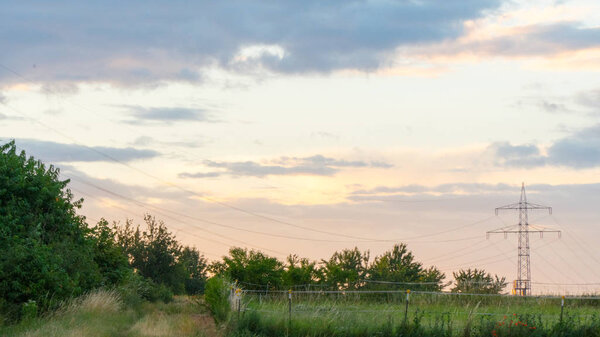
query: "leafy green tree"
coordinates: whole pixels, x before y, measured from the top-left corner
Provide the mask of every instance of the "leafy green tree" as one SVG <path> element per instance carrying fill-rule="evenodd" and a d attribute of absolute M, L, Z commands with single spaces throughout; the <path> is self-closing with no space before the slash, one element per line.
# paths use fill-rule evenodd
<path fill-rule="evenodd" d="M 224 257 L 222 262 L 216 262 L 211 265 L 211 270 L 217 274 L 222 275 L 231 280 L 239 282 L 243 287 L 248 288 L 266 289 L 267 288 L 279 288 L 282 284 L 282 276 L 284 271 L 282 262 L 275 258 L 264 255 L 262 252 L 235 247 L 229 250 L 229 256 Z"/>
<path fill-rule="evenodd" d="M 466 270 L 462 269 L 457 272 L 452 272 L 455 279 L 455 285 L 451 290 L 452 292 L 469 293 L 497 294 L 501 293 L 507 284 L 505 277 L 500 278 L 496 275 L 492 276 L 490 273 L 486 273 L 484 269 L 469 269 Z"/>
<path fill-rule="evenodd" d="M 287 256 L 287 263 L 282 276 L 283 286 L 290 287 L 297 285 L 302 285 L 309 286 L 319 280 L 320 274 L 315 261 L 310 261 L 306 258 L 299 258 L 296 254 Z"/>
<path fill-rule="evenodd" d="M 116 240 L 127 255 L 131 266 L 142 276 L 151 280 L 158 285 L 162 284 L 170 288 L 175 294 L 179 294 L 185 291 L 186 270 L 183 264 L 179 263 L 178 259 L 182 250 L 181 246 L 173 234 L 169 232 L 163 221 L 157 220 L 151 215 L 147 214 L 144 218 L 146 225 L 146 230 L 140 230 L 139 224 L 134 231 L 131 220 L 127 220 L 124 226 L 121 227 L 115 224 Z"/>
<path fill-rule="evenodd" d="M 178 257 L 178 261 L 184 268 L 186 272 L 186 277 L 184 285 L 186 294 L 197 294 L 203 292 L 207 277 L 206 273 L 207 271 L 207 261 L 196 248 L 186 246 L 181 251 Z"/>
<path fill-rule="evenodd" d="M 94 246 L 94 260 L 98 266 L 103 278 L 102 285 L 118 284 L 127 278 L 132 271 L 129 265 L 127 257 L 122 249 L 116 241 L 114 228 L 110 227 L 108 222 L 103 217 L 91 230 L 91 235 L 94 239 L 93 248 Z"/>
<path fill-rule="evenodd" d="M 69 180 L 60 180 L 58 169 L 51 165 L 47 166 L 22 152 L 18 153 L 14 141 L 0 146 L 0 252 L 0 306 L 0 310 L 15 312 L 22 303 L 32 300 L 43 310 L 71 296 L 75 296 L 102 283 L 101 272 L 94 260 L 94 243 L 84 217 L 77 215 L 76 210 L 80 208 L 83 200 L 74 200 L 73 195 L 67 187 Z"/>
<path fill-rule="evenodd" d="M 369 284 L 369 288 L 384 288 L 388 289 L 391 287 L 406 289 L 407 288 L 423 290 L 440 290 L 441 286 L 441 281 L 445 278 L 444 274 L 434 267 L 427 269 L 423 268 L 422 263 L 415 261 L 414 255 L 407 248 L 406 244 L 396 244 L 392 249 L 375 258 L 368 271 L 368 281 L 373 281 Z M 421 285 L 416 283 L 432 283 Z M 407 284 L 398 284 L 403 282 Z"/>
<path fill-rule="evenodd" d="M 335 252 L 329 260 L 322 260 L 321 272 L 323 276 L 323 282 L 331 286 L 336 289 L 344 290 L 359 289 L 363 284 L 363 280 L 367 277 L 370 252 L 362 252 L 356 247 L 353 249 L 345 249 L 340 252 Z"/>

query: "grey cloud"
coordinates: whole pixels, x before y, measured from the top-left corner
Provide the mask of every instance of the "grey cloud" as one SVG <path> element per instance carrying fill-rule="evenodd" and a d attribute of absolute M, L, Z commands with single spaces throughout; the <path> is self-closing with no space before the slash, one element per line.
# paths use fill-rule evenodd
<path fill-rule="evenodd" d="M 215 64 L 234 69 L 252 68 L 257 65 L 281 72 L 327 72 L 338 69 L 373 69 L 384 65 L 387 54 L 393 52 L 397 47 L 439 41 L 459 36 L 462 32 L 462 21 L 480 17 L 484 11 L 498 8 L 500 0 L 436 1 L 432 0 L 379 2 L 361 0 L 345 1 L 228 1 L 164 2 L 155 0 L 140 2 L 109 1 L 88 3 L 84 6 L 74 0 L 48 2 L 39 0 L 33 2 L 15 3 L 0 12 L 0 45 L 11 46 L 11 52 L 0 55 L 0 63 L 6 64 L 33 81 L 104 81 L 123 84 L 145 84 L 167 80 L 190 81 L 197 82 L 202 80 L 201 68 Z M 235 58 L 241 48 L 254 45 L 277 45 L 284 49 L 283 57 L 265 53 L 241 60 Z M 2 80 L 8 81 L 11 77 L 0 75 Z"/>
<path fill-rule="evenodd" d="M 149 108 L 138 106 L 125 106 L 131 111 L 131 115 L 136 121 L 130 121 L 134 123 L 143 122 L 169 122 L 167 123 L 183 121 L 189 122 L 191 121 L 198 122 L 212 122 L 213 120 L 208 112 L 202 109 L 171 107 L 155 107 Z"/>
<path fill-rule="evenodd" d="M 1 92 L 0 93 L 0 104 L 6 104 L 8 102 L 8 98 Z"/>
<path fill-rule="evenodd" d="M 595 167 L 600 165 L 600 125 L 596 125 L 582 130 L 569 137 L 564 138 L 557 141 L 548 149 L 548 154 L 549 162 L 556 165 L 567 166 L 577 168 L 588 168 Z"/>
<path fill-rule="evenodd" d="M 183 178 L 207 178 L 218 177 L 222 175 L 222 173 L 220 172 L 208 172 L 204 173 L 200 172 L 196 173 L 189 173 L 183 172 L 178 175 L 178 177 Z"/>
<path fill-rule="evenodd" d="M 582 105 L 591 109 L 596 113 L 600 112 L 600 89 L 595 89 L 597 90 L 592 90 L 587 92 L 583 92 L 578 94 L 575 99 L 578 104 Z"/>
<path fill-rule="evenodd" d="M 142 150 L 129 147 L 125 148 L 121 148 L 98 146 L 88 147 L 76 144 L 68 144 L 30 139 L 16 139 L 17 148 L 26 151 L 27 155 L 32 155 L 37 159 L 50 162 L 85 162 L 108 161 L 116 161 L 127 162 L 135 160 L 148 159 L 161 155 L 157 152 L 152 150 Z"/>
<path fill-rule="evenodd" d="M 261 177 L 269 175 L 295 175 L 299 174 L 316 175 L 332 175 L 339 171 L 337 168 L 335 168 L 323 165 L 300 165 L 292 166 L 270 165 L 264 165 L 254 162 L 249 161 L 243 162 L 224 162 L 204 161 L 206 166 L 214 168 L 221 168 L 226 170 L 226 173 L 236 176 L 254 176 Z"/>
<path fill-rule="evenodd" d="M 401 194 L 402 196 L 411 195 L 430 195 L 434 193 L 437 194 L 447 194 L 466 193 L 470 194 L 477 193 L 498 192 L 515 189 L 514 187 L 506 184 L 465 183 L 449 183 L 432 186 L 428 186 L 412 184 L 393 187 L 385 186 L 380 186 L 367 190 L 363 189 L 354 191 L 352 194 L 358 196 L 363 196 L 358 199 L 364 199 L 371 195 L 380 195 Z"/>
<path fill-rule="evenodd" d="M 600 28 L 591 28 L 581 27 L 575 22 L 560 22 L 552 24 L 541 24 L 524 27 L 517 34 L 492 38 L 488 40 L 468 41 L 463 43 L 456 41 L 447 41 L 436 46 L 426 46 L 415 50 L 419 53 L 425 54 L 429 53 L 433 54 L 452 55 L 464 53 L 498 56 L 533 56 L 555 54 L 567 51 L 596 47 L 600 45 Z"/>
<path fill-rule="evenodd" d="M 538 103 L 540 107 L 547 112 L 551 113 L 555 113 L 570 112 L 570 110 L 563 104 L 550 102 L 546 100 L 542 100 Z"/>
<path fill-rule="evenodd" d="M 0 114 L 0 120 L 25 120 L 25 118 L 18 116 L 8 115 L 1 113 Z"/>
<path fill-rule="evenodd" d="M 570 167 L 578 169 L 595 167 L 600 166 L 600 124 L 577 131 L 569 136 L 559 139 L 554 142 L 548 147 L 546 155 L 542 155 L 539 148 L 535 145 L 513 145 L 507 142 L 494 143 L 489 148 L 495 156 L 498 165 L 502 166 L 525 167 L 535 167 L 547 165 L 562 166 Z"/>
<path fill-rule="evenodd" d="M 314 175 L 329 176 L 334 174 L 345 168 L 361 168 L 365 167 L 388 168 L 393 165 L 382 162 L 350 161 L 336 159 L 318 155 L 307 157 L 282 157 L 267 163 L 259 163 L 251 161 L 239 162 L 230 162 L 204 161 L 204 165 L 208 167 L 221 169 L 224 170 L 219 172 L 199 173 L 182 173 L 178 176 L 186 178 L 201 178 L 218 174 L 222 175 L 225 174 L 236 176 L 251 176 L 262 177 L 270 175 Z"/>
<path fill-rule="evenodd" d="M 178 140 L 164 141 L 158 140 L 148 136 L 140 136 L 133 141 L 130 145 L 138 146 L 142 146 L 146 147 L 159 145 L 162 146 L 173 146 L 191 148 L 197 148 L 203 146 L 207 141 L 206 139 L 190 140 Z"/>
<path fill-rule="evenodd" d="M 565 101 L 565 98 L 561 98 L 533 97 L 521 97 L 515 102 L 514 106 L 520 109 L 534 107 L 540 108 L 542 110 L 549 113 L 570 113 L 574 112 L 572 109 L 568 108 L 566 104 L 555 102 L 559 100 Z"/>
<path fill-rule="evenodd" d="M 520 145 L 513 145 L 508 142 L 497 142 L 490 145 L 489 148 L 495 156 L 496 164 L 500 166 L 519 167 L 531 167 L 542 166 L 546 164 L 547 158 L 541 155 L 540 150 L 537 146 L 532 144 Z"/>
<path fill-rule="evenodd" d="M 41 92 L 45 94 L 52 95 L 73 95 L 79 93 L 79 88 L 76 84 L 69 82 L 58 82 L 56 83 L 45 83 L 41 88 Z"/>

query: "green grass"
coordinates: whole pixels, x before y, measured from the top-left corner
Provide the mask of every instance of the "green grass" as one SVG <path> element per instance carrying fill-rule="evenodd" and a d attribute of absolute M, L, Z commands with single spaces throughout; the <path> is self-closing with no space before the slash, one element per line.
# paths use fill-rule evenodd
<path fill-rule="evenodd" d="M 0 326 L 0 336 L 15 336 L 29 337 L 46 336 L 50 337 L 67 336 L 86 336 L 93 337 L 116 336 L 130 337 L 161 336 L 216 336 L 217 332 L 212 323 L 212 319 L 206 312 L 203 306 L 193 299 L 188 297 L 176 297 L 173 302 L 166 304 L 161 302 L 153 303 L 145 302 L 132 307 L 123 304 L 116 292 L 99 290 L 76 299 L 64 305 L 57 311 L 44 316 L 23 320 L 17 324 Z"/>
<path fill-rule="evenodd" d="M 239 321 L 232 320 L 236 326 L 231 328 L 234 336 L 412 336 L 492 336 L 493 331 L 499 336 L 600 336 L 600 301 L 584 301 L 568 300 L 565 308 L 562 325 L 560 321 L 560 299 L 542 299 L 509 297 L 461 296 L 411 295 L 405 322 L 405 312 L 406 306 L 405 295 L 392 296 L 350 295 L 312 295 L 297 295 L 293 298 L 291 321 L 289 319 L 289 309 L 287 299 L 280 295 L 269 296 L 246 296 L 244 310 Z M 514 327 L 507 331 L 509 325 Z"/>

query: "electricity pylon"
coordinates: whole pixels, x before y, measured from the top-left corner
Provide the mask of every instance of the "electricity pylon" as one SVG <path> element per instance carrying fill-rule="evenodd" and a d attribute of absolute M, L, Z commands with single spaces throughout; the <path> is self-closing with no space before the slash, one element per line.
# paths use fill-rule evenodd
<path fill-rule="evenodd" d="M 520 202 L 496 208 L 495 212 L 497 216 L 499 211 L 510 210 L 517 210 L 519 214 L 519 222 L 517 225 L 509 226 L 486 232 L 486 239 L 491 234 L 498 234 L 502 233 L 506 239 L 509 233 L 518 233 L 518 276 L 513 285 L 513 294 L 521 296 L 526 296 L 531 294 L 531 271 L 529 233 L 539 233 L 541 238 L 546 233 L 558 233 L 559 239 L 561 235 L 561 230 L 551 230 L 532 225 L 530 230 L 528 219 L 528 214 L 530 210 L 546 210 L 552 215 L 552 208 L 547 206 L 530 203 L 527 200 L 524 184 L 523 182 L 521 190 Z"/>

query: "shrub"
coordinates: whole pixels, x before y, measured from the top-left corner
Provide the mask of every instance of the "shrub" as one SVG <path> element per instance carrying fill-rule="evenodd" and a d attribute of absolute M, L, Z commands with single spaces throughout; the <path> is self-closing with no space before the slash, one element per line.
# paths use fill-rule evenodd
<path fill-rule="evenodd" d="M 38 311 L 38 307 L 36 302 L 32 300 L 30 300 L 23 304 L 21 311 L 21 316 L 23 320 L 30 320 L 36 317 Z"/>
<path fill-rule="evenodd" d="M 47 167 L 41 162 L 26 156 L 24 152 L 18 153 L 14 141 L 0 146 L 0 225 L 0 296 L 3 300 L 2 310 L 8 310 L 11 317 L 16 318 L 22 314 L 21 305 L 33 299 L 41 311 L 54 307 L 71 296 L 76 296 L 101 284 L 102 276 L 94 259 L 94 242 L 84 218 L 76 214 L 76 210 L 81 207 L 82 200 L 74 200 L 72 193 L 67 187 L 68 181 L 60 181 L 59 170 L 51 165 Z"/>
<path fill-rule="evenodd" d="M 221 277 L 217 276 L 214 276 L 207 281 L 205 289 L 205 300 L 214 318 L 216 323 L 221 323 L 227 321 L 231 308 L 229 302 L 230 287 L 227 281 Z"/>

